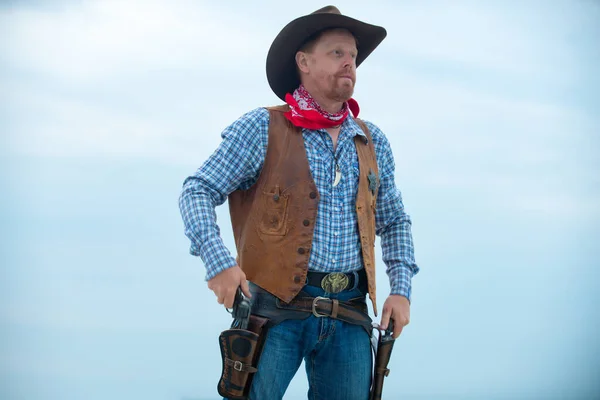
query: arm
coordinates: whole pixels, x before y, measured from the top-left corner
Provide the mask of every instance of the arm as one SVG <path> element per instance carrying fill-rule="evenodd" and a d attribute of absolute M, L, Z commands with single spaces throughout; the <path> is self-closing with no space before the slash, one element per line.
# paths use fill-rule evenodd
<path fill-rule="evenodd" d="M 193 175 L 185 179 L 179 201 L 179 205 L 185 228 L 185 235 L 191 240 L 190 253 L 201 258 L 207 270 L 206 280 L 210 280 L 222 272 L 237 265 L 236 260 L 224 245 L 216 218 L 215 208 L 225 202 L 229 194 L 238 189 L 247 189 L 256 181 L 262 167 L 266 151 L 269 118 L 267 110 L 259 108 L 246 114 L 225 129 L 222 134 L 222 142 L 216 150 Z"/>
<path fill-rule="evenodd" d="M 375 125 L 370 124 L 369 128 L 372 132 L 376 150 L 380 177 L 380 184 L 376 207 L 376 234 L 381 237 L 382 257 L 387 267 L 386 271 L 390 280 L 391 295 L 400 295 L 406 297 L 410 302 L 411 296 L 411 281 L 413 276 L 418 273 L 419 269 L 415 262 L 413 242 L 411 230 L 411 219 L 405 211 L 400 190 L 395 185 L 395 164 L 393 154 L 388 140 Z"/>
<path fill-rule="evenodd" d="M 410 218 L 405 212 L 400 192 L 395 183 L 395 165 L 392 151 L 388 140 L 376 126 L 370 124 L 369 129 L 373 135 L 380 175 L 380 184 L 376 208 L 376 234 L 381 237 L 382 254 L 390 281 L 390 295 L 386 300 L 383 307 L 380 325 L 382 329 L 387 329 L 390 318 L 395 322 L 393 328 L 394 332 L 393 337 L 397 338 L 410 319 L 411 279 L 419 270 L 415 262 Z"/>

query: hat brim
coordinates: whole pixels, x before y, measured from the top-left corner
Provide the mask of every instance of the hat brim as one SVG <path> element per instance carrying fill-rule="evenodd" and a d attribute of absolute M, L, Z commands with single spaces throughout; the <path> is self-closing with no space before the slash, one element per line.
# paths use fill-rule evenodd
<path fill-rule="evenodd" d="M 357 40 L 357 47 L 358 53 L 356 61 L 357 68 L 383 40 L 387 34 L 386 30 L 382 27 L 366 23 L 341 14 L 327 13 L 316 13 L 297 18 L 284 27 L 272 43 L 267 56 L 266 67 L 267 77 L 270 87 L 279 98 L 285 101 L 285 95 L 292 92 L 301 84 L 297 73 L 295 57 L 296 53 L 309 37 L 324 30 L 339 28 L 348 29 Z"/>

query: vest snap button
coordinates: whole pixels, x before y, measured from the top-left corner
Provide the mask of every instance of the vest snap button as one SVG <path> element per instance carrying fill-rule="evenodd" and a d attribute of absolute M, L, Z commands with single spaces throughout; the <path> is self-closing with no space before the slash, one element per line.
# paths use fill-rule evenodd
<path fill-rule="evenodd" d="M 298 250 L 297 250 L 299 254 L 303 254 L 305 253 L 305 249 L 303 248 L 298 248 Z"/>
<path fill-rule="evenodd" d="M 306 219 L 303 221 L 303 225 L 305 226 L 309 226 L 310 222 L 310 221 Z"/>
<path fill-rule="evenodd" d="M 311 192 L 309 195 L 309 196 L 311 199 L 315 199 L 317 196 L 316 192 Z"/>
<path fill-rule="evenodd" d="M 274 200 L 277 201 L 278 201 L 280 197 L 279 196 L 278 194 L 275 194 L 273 197 Z"/>
<path fill-rule="evenodd" d="M 299 283 L 301 282 L 301 277 L 297 275 L 295 276 L 294 277 L 294 283 L 298 284 Z"/>

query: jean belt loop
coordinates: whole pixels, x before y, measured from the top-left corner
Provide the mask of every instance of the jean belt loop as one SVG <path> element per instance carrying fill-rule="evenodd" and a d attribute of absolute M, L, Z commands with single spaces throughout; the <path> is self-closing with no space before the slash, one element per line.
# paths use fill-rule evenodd
<path fill-rule="evenodd" d="M 351 290 L 354 290 L 358 288 L 359 282 L 359 275 L 357 271 L 352 271 L 352 272 L 354 276 L 354 284 Z"/>

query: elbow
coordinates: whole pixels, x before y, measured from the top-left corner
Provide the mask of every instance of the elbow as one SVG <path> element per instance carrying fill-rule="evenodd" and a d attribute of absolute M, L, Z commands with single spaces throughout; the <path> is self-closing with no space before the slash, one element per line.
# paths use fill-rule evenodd
<path fill-rule="evenodd" d="M 208 206 L 215 207 L 225 202 L 227 196 L 222 196 L 217 189 L 211 187 L 209 183 L 200 176 L 190 176 L 184 180 L 183 186 L 178 199 L 180 209 L 182 210 L 182 213 L 191 207 L 195 203 L 201 204 L 204 206 Z"/>
<path fill-rule="evenodd" d="M 178 199 L 179 208 L 182 214 L 186 212 L 184 211 L 189 208 L 188 205 L 190 204 L 191 200 L 194 196 L 194 194 L 198 192 L 198 188 L 194 184 L 195 179 L 192 175 L 184 180 L 181 191 L 180 191 Z"/>
<path fill-rule="evenodd" d="M 388 232 L 393 231 L 398 229 L 402 231 L 405 230 L 410 229 L 412 225 L 411 217 L 402 210 L 387 222 L 376 228 L 376 235 L 380 236 L 384 236 Z"/>

